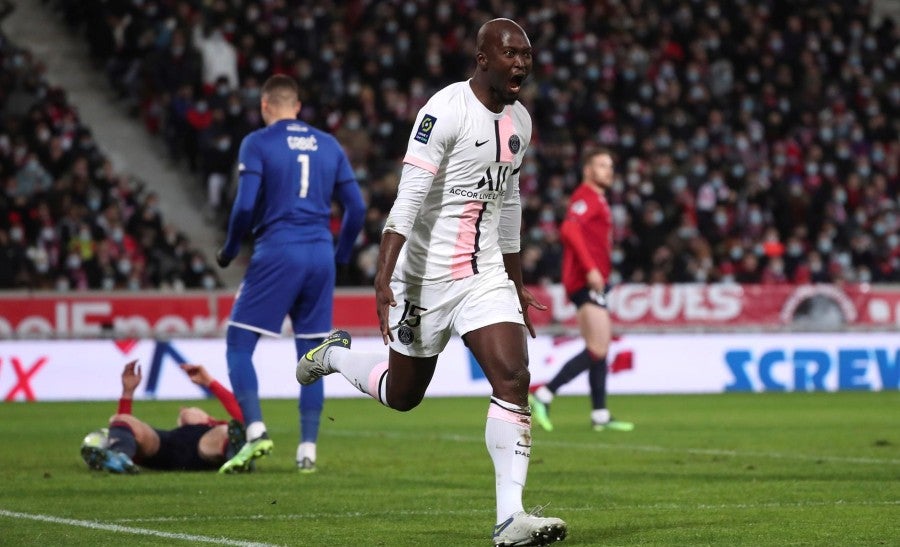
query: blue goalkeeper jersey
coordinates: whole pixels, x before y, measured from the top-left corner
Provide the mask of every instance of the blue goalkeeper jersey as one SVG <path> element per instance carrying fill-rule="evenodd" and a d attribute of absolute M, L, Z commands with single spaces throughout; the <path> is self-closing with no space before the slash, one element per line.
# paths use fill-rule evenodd
<path fill-rule="evenodd" d="M 236 257 L 244 235 L 251 229 L 257 246 L 302 242 L 331 242 L 330 220 L 332 199 L 336 198 L 345 210 L 335 258 L 341 264 L 349 260 L 354 240 L 361 227 L 365 210 L 361 195 L 349 162 L 336 139 L 329 134 L 298 120 L 281 120 L 251 133 L 243 139 L 239 153 L 239 186 L 229 221 L 228 233 L 223 252 L 227 258 Z"/>

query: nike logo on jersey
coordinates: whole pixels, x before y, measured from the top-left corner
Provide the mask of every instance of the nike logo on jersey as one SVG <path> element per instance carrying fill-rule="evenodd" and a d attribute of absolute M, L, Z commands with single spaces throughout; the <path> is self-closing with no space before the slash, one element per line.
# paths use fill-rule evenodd
<path fill-rule="evenodd" d="M 480 142 L 476 140 L 475 145 L 476 147 L 480 147 L 490 141 L 488 140 L 482 141 Z"/>

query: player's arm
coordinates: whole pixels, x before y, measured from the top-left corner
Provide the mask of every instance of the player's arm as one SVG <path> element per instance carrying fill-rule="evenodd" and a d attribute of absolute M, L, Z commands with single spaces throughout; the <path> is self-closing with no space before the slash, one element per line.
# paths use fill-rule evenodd
<path fill-rule="evenodd" d="M 262 168 L 261 153 L 254 144 L 252 139 L 248 137 L 242 142 L 239 154 L 239 179 L 237 192 L 229 219 L 227 235 L 222 248 L 217 252 L 216 257 L 218 263 L 222 268 L 227 267 L 237 255 L 242 241 L 245 235 L 251 228 L 253 213 L 262 180 Z"/>
<path fill-rule="evenodd" d="M 366 212 L 366 207 L 357 182 L 353 174 L 346 156 L 341 152 L 341 165 L 338 170 L 338 182 L 335 186 L 335 194 L 344 211 L 340 232 L 335 252 L 336 263 L 345 264 L 349 262 L 352 252 L 354 243 L 363 226 Z"/>
<path fill-rule="evenodd" d="M 228 414 L 233 418 L 243 423 L 243 416 L 239 405 L 233 393 L 212 377 L 210 373 L 202 365 L 190 364 L 182 364 L 181 367 L 188 375 L 192 382 L 208 389 L 213 393 L 223 406 Z"/>
<path fill-rule="evenodd" d="M 142 377 L 140 366 L 137 363 L 137 359 L 129 362 L 125 365 L 121 376 L 122 386 L 122 391 L 118 405 L 117 414 L 131 414 L 134 394 L 141 381 Z"/>
<path fill-rule="evenodd" d="M 561 240 L 566 248 L 572 252 L 576 260 L 587 274 L 586 280 L 590 288 L 594 290 L 602 290 L 605 282 L 597 264 L 589 250 L 581 229 L 579 221 L 581 217 L 575 216 L 578 213 L 574 213 L 570 210 L 566 218 L 562 223 L 560 229 L 560 234 Z"/>
<path fill-rule="evenodd" d="M 431 186 L 434 176 L 432 172 L 416 165 L 404 164 L 397 196 L 386 221 L 379 250 L 374 286 L 376 293 L 376 306 L 382 335 L 385 345 L 393 338 L 389 322 L 389 308 L 397 306 L 390 286 L 390 282 L 399 254 L 411 231 L 412 227 L 427 193 Z"/>
<path fill-rule="evenodd" d="M 520 253 L 521 240 L 520 236 L 521 224 L 521 200 L 519 190 L 519 173 L 521 166 L 513 170 L 509 178 L 500 211 L 499 232 L 499 243 L 507 275 L 515 285 L 522 309 L 523 318 L 531 336 L 536 338 L 536 333 L 528 315 L 528 307 L 534 307 L 540 310 L 547 310 L 546 306 L 538 301 L 525 287 L 523 282 Z"/>

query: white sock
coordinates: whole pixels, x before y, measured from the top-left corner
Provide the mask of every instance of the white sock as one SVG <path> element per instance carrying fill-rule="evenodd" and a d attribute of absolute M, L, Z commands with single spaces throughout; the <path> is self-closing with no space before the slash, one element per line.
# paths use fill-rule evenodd
<path fill-rule="evenodd" d="M 604 424 L 609 422 L 611 418 L 611 412 L 607 409 L 594 409 L 591 414 L 591 418 L 593 423 L 598 424 Z"/>
<path fill-rule="evenodd" d="M 523 510 L 522 496 L 527 476 L 532 441 L 531 432 L 531 420 L 528 407 L 522 407 L 492 397 L 486 420 L 485 441 L 495 469 L 497 523 L 502 522 L 514 513 Z"/>
<path fill-rule="evenodd" d="M 310 442 L 301 442 L 298 446 L 296 457 L 297 463 L 300 463 L 304 458 L 308 458 L 314 462 L 316 461 L 316 443 Z"/>
<path fill-rule="evenodd" d="M 545 386 L 541 386 L 534 392 L 534 396 L 542 403 L 548 405 L 552 403 L 554 397 L 554 393 Z"/>
<path fill-rule="evenodd" d="M 371 396 L 386 406 L 387 364 L 387 360 L 383 353 L 355 351 L 343 348 L 333 347 L 325 354 L 325 364 L 338 371 L 360 391 Z"/>
<path fill-rule="evenodd" d="M 256 440 L 266 433 L 266 428 L 265 424 L 261 421 L 253 422 L 246 427 L 246 438 L 249 443 Z"/>

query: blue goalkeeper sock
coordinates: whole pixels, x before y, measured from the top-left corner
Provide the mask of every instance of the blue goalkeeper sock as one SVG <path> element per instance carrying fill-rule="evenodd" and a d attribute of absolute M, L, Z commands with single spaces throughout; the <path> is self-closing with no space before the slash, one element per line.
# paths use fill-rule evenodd
<path fill-rule="evenodd" d="M 301 386 L 298 403 L 299 413 L 300 438 L 302 442 L 316 443 L 317 441 L 324 402 L 324 382 L 320 379 L 312 384 Z M 302 358 L 305 353 L 314 347 L 322 343 L 323 338 L 308 339 L 300 338 L 295 338 L 295 343 L 298 360 Z"/>
<path fill-rule="evenodd" d="M 255 332 L 229 325 L 226 335 L 227 350 L 226 355 L 229 377 L 235 397 L 241 409 L 245 424 L 252 424 L 263 421 L 258 391 L 258 380 L 252 360 L 252 355 L 260 335 Z"/>

